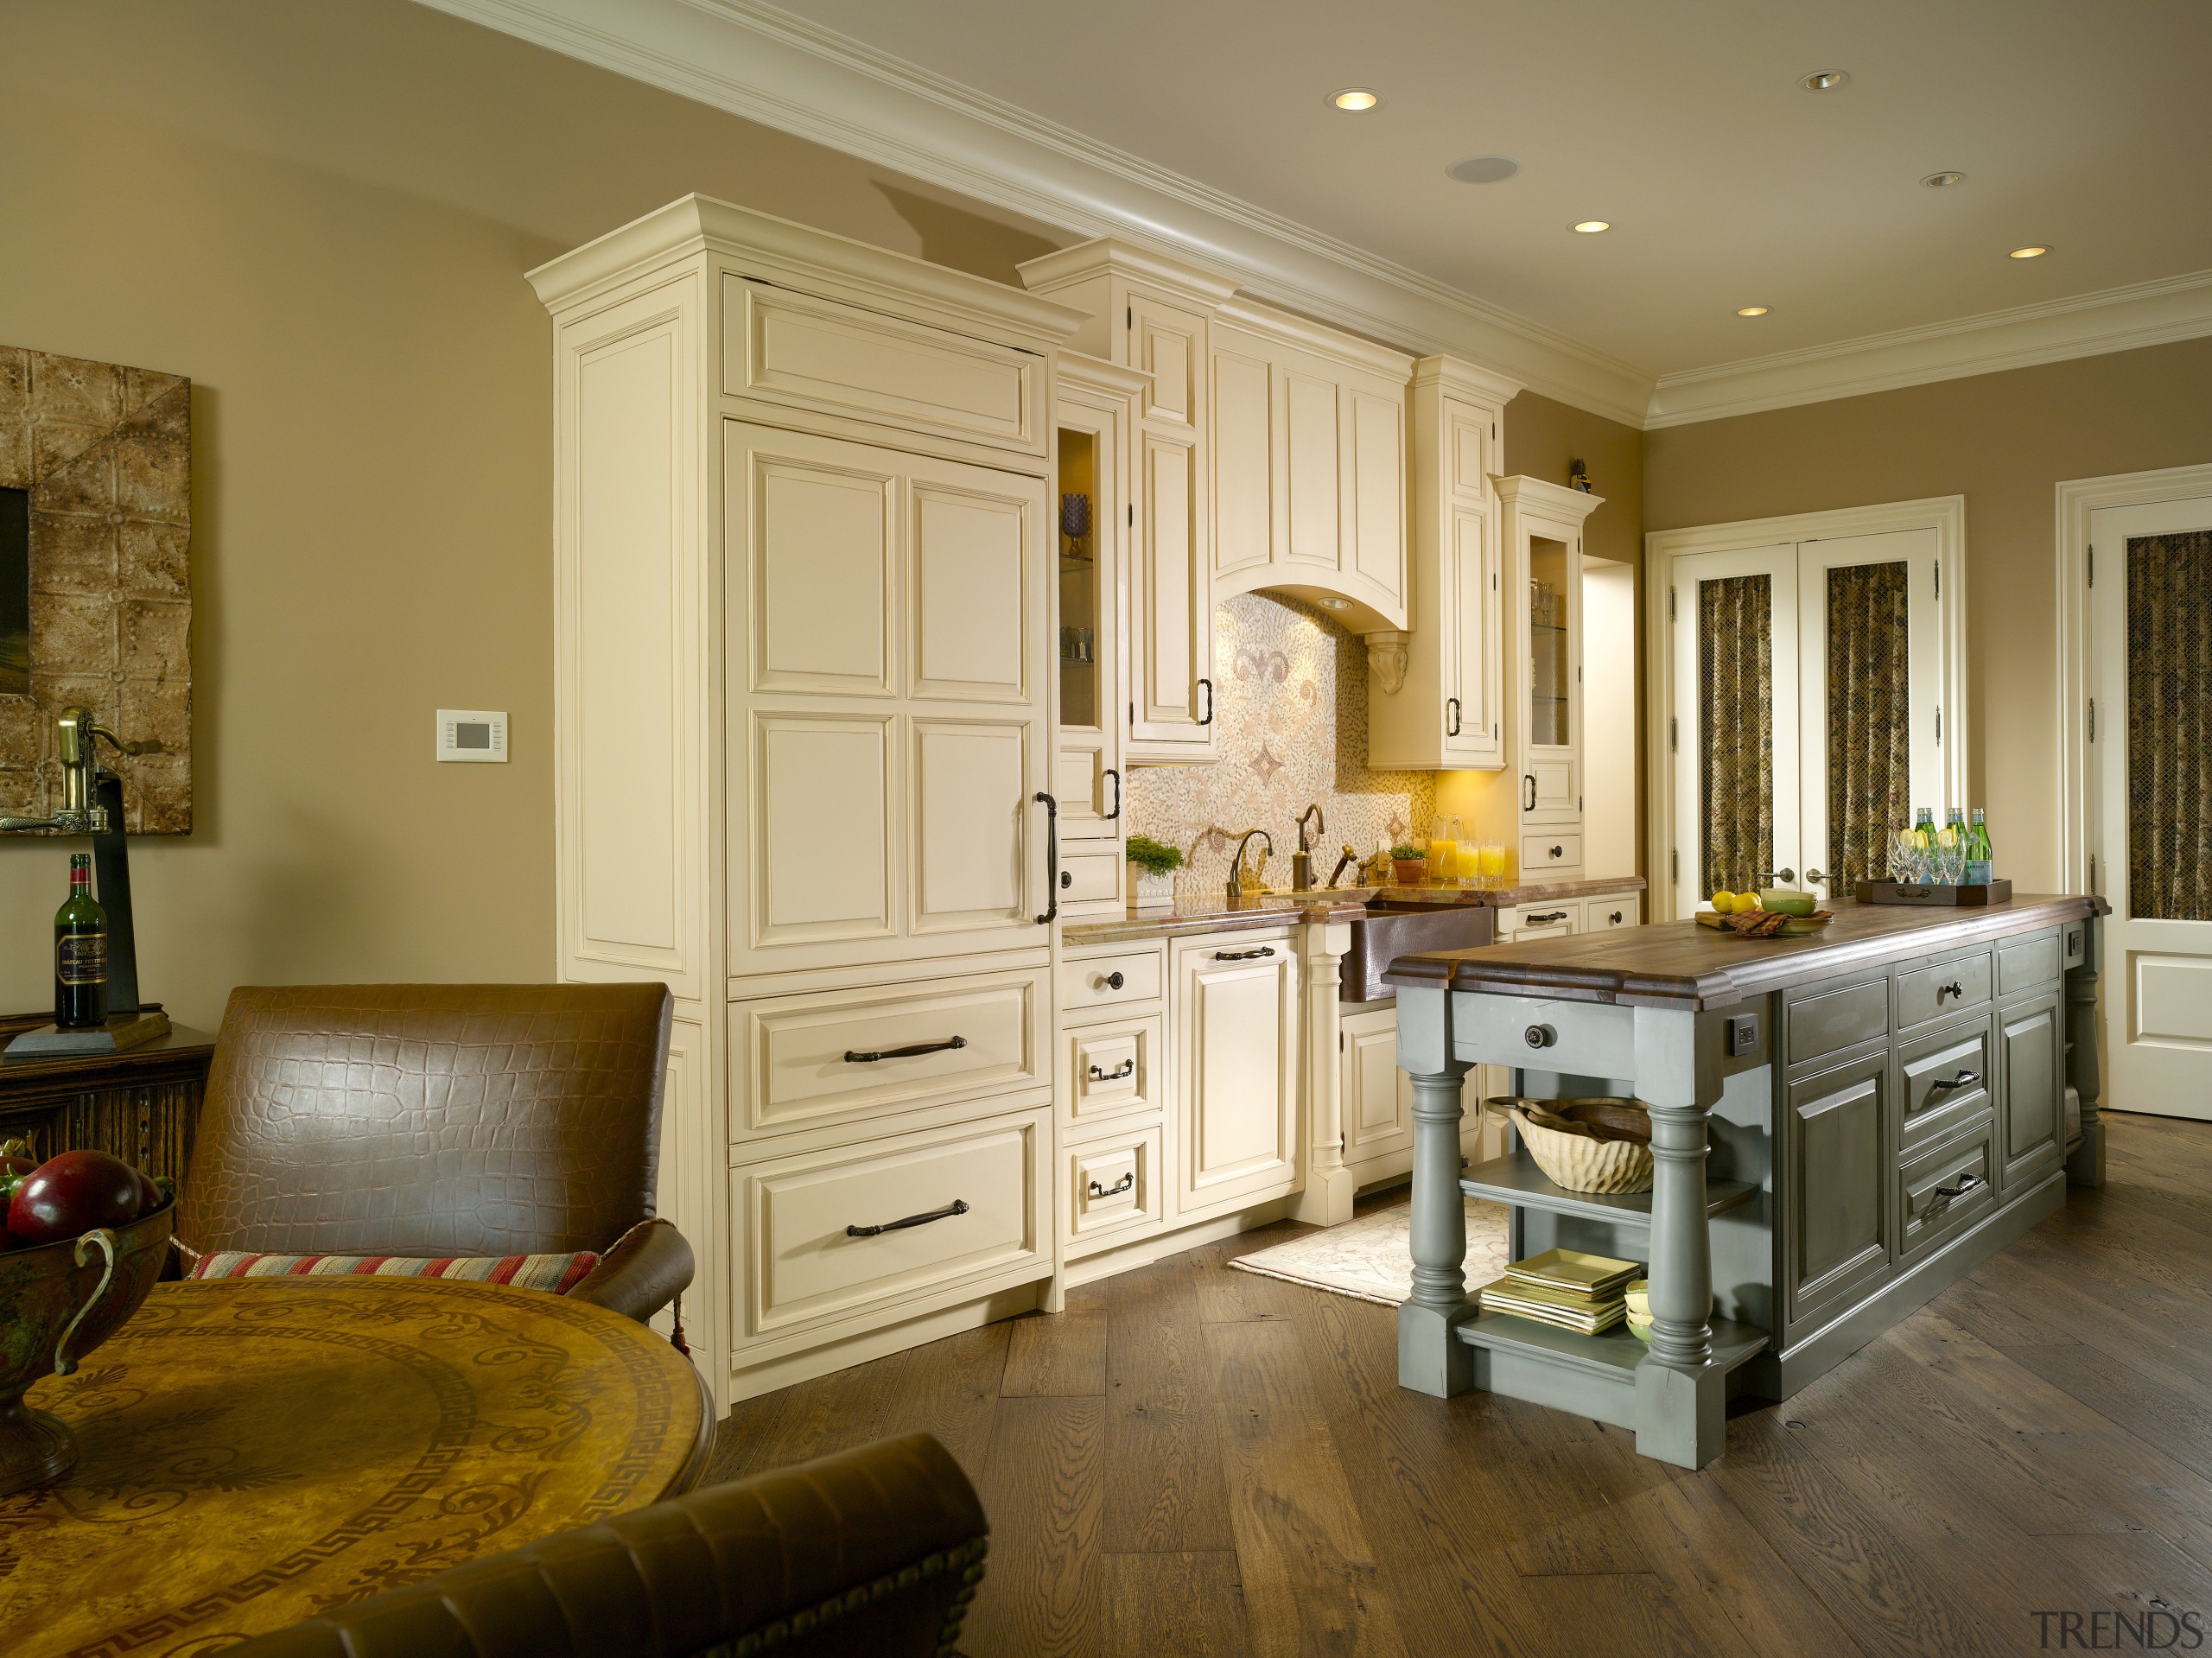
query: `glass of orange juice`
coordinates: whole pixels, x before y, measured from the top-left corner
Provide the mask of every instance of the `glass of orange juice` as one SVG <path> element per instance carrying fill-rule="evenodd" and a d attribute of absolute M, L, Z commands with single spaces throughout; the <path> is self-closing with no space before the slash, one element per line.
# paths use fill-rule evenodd
<path fill-rule="evenodd" d="M 1500 842 L 1485 842 L 1478 848 L 1478 867 L 1482 884 L 1486 889 L 1502 886 L 1505 861 L 1505 847 Z"/>

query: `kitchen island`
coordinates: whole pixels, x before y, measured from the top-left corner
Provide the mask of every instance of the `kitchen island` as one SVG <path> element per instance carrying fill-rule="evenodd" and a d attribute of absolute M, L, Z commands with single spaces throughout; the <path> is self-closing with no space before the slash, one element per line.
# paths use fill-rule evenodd
<path fill-rule="evenodd" d="M 2066 1181 L 2102 1182 L 2094 1030 L 2101 899 L 2031 895 L 1986 908 L 1934 909 L 1836 903 L 1833 925 L 1804 939 L 1753 939 L 1683 922 L 1400 958 L 1387 978 L 1397 989 L 1397 1054 L 1413 1091 L 1412 1298 L 1400 1309 L 1401 1384 L 1440 1396 L 1483 1388 L 1633 1428 L 1642 1453 L 1690 1468 L 1719 1455 L 1730 1395 L 1785 1399 L 2062 1205 Z M 1522 1151 L 1461 1167 L 1462 1079 L 1480 1064 L 1513 1068 L 1517 1094 L 1635 1096 L 1649 1107 L 1656 1174 L 1649 1194 L 1600 1197 L 1554 1186 Z M 1588 1337 L 1477 1307 L 1465 1281 L 1465 1194 L 1510 1204 L 1514 1257 L 1560 1246 L 1648 1261 L 1653 1325 L 1649 1349 L 1624 1330 Z"/>

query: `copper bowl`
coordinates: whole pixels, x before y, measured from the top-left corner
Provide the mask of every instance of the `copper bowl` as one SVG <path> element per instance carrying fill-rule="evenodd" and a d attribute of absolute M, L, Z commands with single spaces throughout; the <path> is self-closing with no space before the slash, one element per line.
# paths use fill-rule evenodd
<path fill-rule="evenodd" d="M 138 1310 L 158 1279 L 173 1229 L 175 1204 L 173 1197 L 158 1209 L 120 1228 L 93 1229 L 75 1239 L 0 1253 L 0 1496 L 60 1480 L 76 1464 L 75 1442 L 60 1419 L 27 1406 L 22 1396 L 29 1386 L 49 1374 L 67 1375 Z"/>

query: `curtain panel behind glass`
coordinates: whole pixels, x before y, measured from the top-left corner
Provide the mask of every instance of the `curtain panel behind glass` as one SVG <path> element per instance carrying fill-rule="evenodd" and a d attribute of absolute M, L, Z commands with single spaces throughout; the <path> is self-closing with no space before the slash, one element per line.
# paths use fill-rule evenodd
<path fill-rule="evenodd" d="M 1910 822 L 1909 565 L 1899 562 L 1833 568 L 1828 571 L 1826 728 L 1829 867 L 1833 893 L 1848 895 L 1854 881 L 1886 874 L 1886 833 Z"/>
<path fill-rule="evenodd" d="M 1704 893 L 1750 890 L 1760 886 L 1759 872 L 1773 868 L 1773 717 L 1771 646 L 1771 581 L 1766 574 L 1708 580 L 1700 582 L 1700 726 Z"/>
<path fill-rule="evenodd" d="M 2126 554 L 2127 712 L 2126 754 L 2130 912 L 2134 918 L 2212 921 L 2212 530 L 2130 538 Z"/>

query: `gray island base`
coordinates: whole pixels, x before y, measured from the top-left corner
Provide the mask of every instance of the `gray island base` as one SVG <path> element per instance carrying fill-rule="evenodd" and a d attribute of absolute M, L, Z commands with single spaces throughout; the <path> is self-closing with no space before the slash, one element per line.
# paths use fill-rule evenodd
<path fill-rule="evenodd" d="M 1412 1294 L 1399 1313 L 1400 1382 L 1437 1396 L 1484 1388 L 1633 1429 L 1640 1453 L 1694 1469 L 1721 1454 L 1729 1398 L 1785 1399 L 2063 1205 L 2066 1184 L 2103 1182 L 2094 1023 L 2102 899 L 2028 895 L 1988 909 L 1944 911 L 1835 903 L 1836 921 L 1814 938 L 1752 941 L 1685 920 L 1618 931 L 1400 958 L 1388 976 L 1398 994 L 1398 1059 L 1413 1085 Z M 1634 1095 L 1652 1116 L 1655 1183 L 1649 1194 L 1598 1197 L 1554 1186 L 1519 1147 L 1474 1168 L 1461 1166 L 1461 1084 L 1473 1064 L 1510 1067 L 1526 1096 Z M 1468 1295 L 1463 1193 L 1510 1205 L 1512 1258 L 1560 1246 L 1648 1261 L 1652 1325 L 1649 1348 L 1624 1328 L 1591 1337 L 1478 1308 Z"/>

